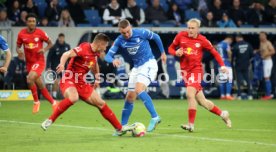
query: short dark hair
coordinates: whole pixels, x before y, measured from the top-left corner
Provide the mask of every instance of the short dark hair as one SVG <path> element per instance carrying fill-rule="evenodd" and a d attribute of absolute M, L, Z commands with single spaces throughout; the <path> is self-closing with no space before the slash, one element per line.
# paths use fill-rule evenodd
<path fill-rule="evenodd" d="M 59 33 L 58 37 L 65 37 L 64 33 Z"/>
<path fill-rule="evenodd" d="M 37 19 L 37 15 L 33 13 L 28 13 L 27 17 L 26 15 L 26 20 L 28 20 L 28 18 L 33 18 Z"/>
<path fill-rule="evenodd" d="M 97 41 L 101 41 L 108 42 L 110 41 L 109 37 L 105 34 L 104 33 L 100 33 L 98 34 L 94 37 L 94 38 L 93 42 Z"/>
<path fill-rule="evenodd" d="M 129 26 L 130 26 L 130 22 L 126 19 L 121 20 L 118 24 L 118 27 L 123 29 Z"/>

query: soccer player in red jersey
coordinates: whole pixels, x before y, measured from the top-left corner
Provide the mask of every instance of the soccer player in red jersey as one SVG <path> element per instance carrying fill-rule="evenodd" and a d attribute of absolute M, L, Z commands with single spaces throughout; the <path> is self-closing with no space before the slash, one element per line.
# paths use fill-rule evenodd
<path fill-rule="evenodd" d="M 200 20 L 196 19 L 190 19 L 187 23 L 188 28 L 187 31 L 183 31 L 177 34 L 173 42 L 169 47 L 169 53 L 180 58 L 181 73 L 187 88 L 187 92 L 186 94 L 188 102 L 188 117 L 189 123 L 187 124 L 181 125 L 182 128 L 191 132 L 194 131 L 194 122 L 196 115 L 197 103 L 205 108 L 211 112 L 221 117 L 224 121 L 228 127 L 231 127 L 231 120 L 229 119 L 229 115 L 228 111 L 223 111 L 219 108 L 211 101 L 205 98 L 202 89 L 201 82 L 203 78 L 203 71 L 201 62 L 203 53 L 203 49 L 209 50 L 221 67 L 221 71 L 225 73 L 227 72 L 227 70 L 222 59 L 219 54 L 208 40 L 203 35 L 199 34 Z"/>
<path fill-rule="evenodd" d="M 88 73 L 91 69 L 95 76 L 96 80 L 99 80 L 99 67 L 97 61 L 97 59 L 102 51 L 105 51 L 108 45 L 109 39 L 105 34 L 100 33 L 96 35 L 92 43 L 85 42 L 81 44 L 77 47 L 71 50 L 64 53 L 63 54 L 60 60 L 60 63 L 57 68 L 57 73 L 63 72 L 66 61 L 71 58 L 67 69 L 64 73 L 60 82 L 60 88 L 65 98 L 65 99 L 61 101 L 56 109 L 49 118 L 42 123 L 42 127 L 45 131 L 58 117 L 60 115 L 80 99 L 84 101 L 90 105 L 97 107 L 104 118 L 110 122 L 116 130 L 115 135 L 120 135 L 124 134 L 126 130 L 131 127 L 125 127 L 123 128 L 121 124 L 118 120 L 113 112 L 108 106 L 102 98 L 98 95 L 96 91 L 93 91 L 95 86 L 94 87 L 87 81 Z"/>
<path fill-rule="evenodd" d="M 41 78 L 41 75 L 45 68 L 45 62 L 44 53 L 52 47 L 52 43 L 50 39 L 44 31 L 38 28 L 36 28 L 37 21 L 36 20 L 36 15 L 30 13 L 26 18 L 27 22 L 27 28 L 22 29 L 18 34 L 16 51 L 19 54 L 25 54 L 27 71 L 28 73 L 27 78 L 27 82 L 30 89 L 32 93 L 34 100 L 33 112 L 34 114 L 38 112 L 39 112 L 40 103 L 38 98 L 37 91 L 37 87 L 40 89 L 41 93 L 52 105 L 53 109 L 55 109 L 57 105 L 56 101 L 51 97 L 43 82 Z M 48 44 L 44 49 L 43 47 L 43 42 L 46 42 Z M 21 49 L 22 44 L 24 48 L 24 53 Z"/>

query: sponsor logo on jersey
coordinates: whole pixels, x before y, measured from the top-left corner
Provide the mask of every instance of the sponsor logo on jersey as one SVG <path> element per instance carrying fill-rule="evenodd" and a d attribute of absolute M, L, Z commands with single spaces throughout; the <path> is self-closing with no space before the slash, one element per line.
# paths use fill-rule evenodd
<path fill-rule="evenodd" d="M 136 46 L 136 47 L 127 48 L 127 52 L 128 51 L 130 55 L 135 55 L 137 52 L 140 46 Z"/>
<path fill-rule="evenodd" d="M 29 44 L 25 44 L 25 48 L 29 49 L 33 49 L 38 47 L 38 44 L 34 43 L 27 43 Z"/>
<path fill-rule="evenodd" d="M 195 55 L 199 54 L 197 52 L 197 50 L 195 50 L 190 47 L 189 47 L 185 49 L 184 50 L 184 54 L 190 55 L 194 54 Z"/>

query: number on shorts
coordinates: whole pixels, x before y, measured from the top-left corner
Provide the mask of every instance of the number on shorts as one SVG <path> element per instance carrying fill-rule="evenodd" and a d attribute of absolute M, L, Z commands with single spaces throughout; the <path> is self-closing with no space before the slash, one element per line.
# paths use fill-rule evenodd
<path fill-rule="evenodd" d="M 32 66 L 32 70 L 36 70 L 39 66 L 39 64 L 35 64 Z"/>

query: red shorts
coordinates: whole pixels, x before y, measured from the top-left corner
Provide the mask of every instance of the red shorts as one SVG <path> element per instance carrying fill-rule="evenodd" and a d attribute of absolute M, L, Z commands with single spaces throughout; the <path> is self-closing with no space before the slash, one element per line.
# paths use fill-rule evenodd
<path fill-rule="evenodd" d="M 77 84 L 73 82 L 75 81 L 68 79 L 63 81 L 63 79 L 61 79 L 60 82 L 60 88 L 63 94 L 64 94 L 67 88 L 72 87 L 76 88 L 80 98 L 81 99 L 85 101 L 87 101 L 91 95 L 94 89 L 90 84 Z"/>
<path fill-rule="evenodd" d="M 185 83 L 186 87 L 190 86 L 195 88 L 197 91 L 198 93 L 201 89 L 202 90 L 201 82 L 203 78 L 203 72 L 190 72 L 186 73 L 182 73 L 182 76 Z"/>
<path fill-rule="evenodd" d="M 37 63 L 39 62 L 30 64 L 27 63 L 26 69 L 27 67 L 27 71 L 28 73 L 32 71 L 36 72 L 38 76 L 42 76 L 41 75 L 43 72 L 45 68 L 45 63 Z"/>

